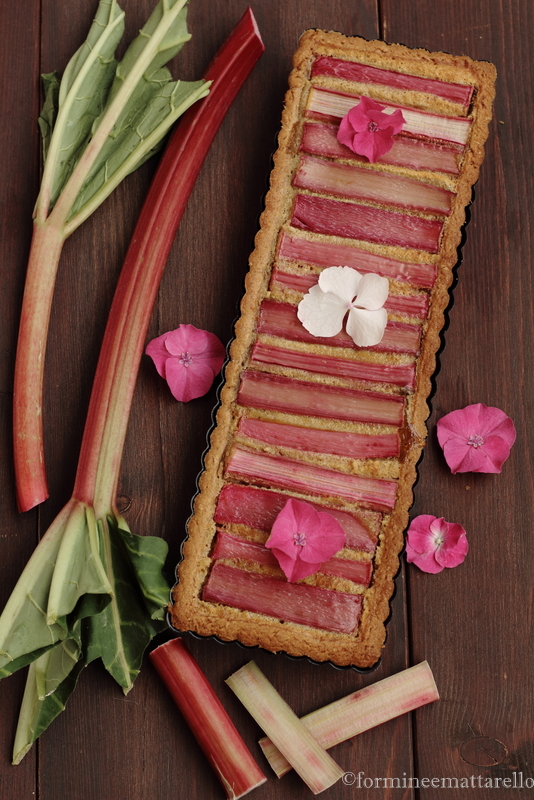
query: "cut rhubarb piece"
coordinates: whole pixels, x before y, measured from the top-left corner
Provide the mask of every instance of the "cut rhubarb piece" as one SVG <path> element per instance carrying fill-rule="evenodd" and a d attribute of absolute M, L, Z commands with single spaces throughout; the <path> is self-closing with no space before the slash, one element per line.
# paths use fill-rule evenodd
<path fill-rule="evenodd" d="M 290 349 L 257 342 L 254 346 L 251 358 L 251 363 L 275 364 L 280 366 L 328 375 L 355 379 L 363 381 L 392 384 L 409 389 L 413 389 L 415 377 L 415 364 L 385 364 L 331 356 L 324 356 L 313 353 Z"/>
<path fill-rule="evenodd" d="M 307 331 L 297 317 L 297 306 L 287 303 L 266 300 L 261 303 L 258 325 L 258 333 L 274 336 L 300 342 L 343 347 L 358 350 L 352 339 L 344 330 L 332 337 L 317 337 Z M 374 346 L 362 349 L 379 352 L 391 352 L 406 353 L 414 355 L 418 354 L 421 331 L 421 325 L 390 321 L 387 325 L 381 342 Z"/>
<path fill-rule="evenodd" d="M 440 697 L 429 664 L 425 661 L 390 677 L 377 682 L 311 713 L 300 720 L 319 743 L 326 749 L 401 715 L 435 701 Z M 280 778 L 291 770 L 291 765 L 269 738 L 265 737 L 259 741 L 262 749 L 275 773 Z"/>
<path fill-rule="evenodd" d="M 247 560 L 271 567 L 279 568 L 279 562 L 271 550 L 258 543 L 229 534 L 224 531 L 218 530 L 214 549 L 211 556 L 213 560 L 234 559 Z M 358 561 L 344 558 L 334 557 L 321 564 L 319 572 L 350 580 L 365 587 L 369 586 L 372 570 L 372 563 L 368 561 Z"/>
<path fill-rule="evenodd" d="M 397 175 L 344 163 L 337 163 L 310 155 L 304 153 L 301 157 L 300 165 L 292 183 L 293 186 L 315 192 L 366 201 L 388 206 L 392 206 L 434 214 L 447 215 L 451 213 L 452 200 L 454 196 L 452 192 L 442 188 Z"/>
<path fill-rule="evenodd" d="M 388 278 L 408 283 L 424 288 L 433 288 L 437 273 L 436 265 L 430 264 L 405 262 L 372 253 L 350 245 L 334 243 L 327 241 L 310 240 L 283 232 L 278 244 L 278 257 L 298 264 L 305 263 L 323 267 L 338 266 L 350 266 L 363 273 L 374 272 Z"/>
<path fill-rule="evenodd" d="M 226 475 L 238 480 L 307 494 L 339 498 L 376 510 L 387 511 L 393 509 L 397 491 L 396 481 L 364 477 L 352 474 L 348 474 L 281 456 L 275 456 L 238 447 L 234 447 L 227 462 Z"/>
<path fill-rule="evenodd" d="M 384 107 L 384 112 L 392 114 L 399 107 L 406 122 L 402 133 L 450 142 L 464 146 L 468 142 L 472 120 L 460 117 L 438 115 L 390 103 L 381 103 Z M 316 114 L 330 118 L 343 118 L 361 100 L 360 96 L 320 89 L 313 87 L 309 96 L 306 114 Z"/>
<path fill-rule="evenodd" d="M 223 525 L 241 524 L 260 531 L 269 533 L 276 518 L 289 499 L 288 495 L 253 487 L 236 484 L 226 484 L 220 492 L 214 517 L 216 523 Z M 345 532 L 346 538 L 345 544 L 347 548 L 372 553 L 376 550 L 377 532 L 381 519 L 381 514 L 371 512 L 351 513 L 330 508 L 317 504 L 312 504 L 316 510 L 330 513 L 339 523 Z"/>
<path fill-rule="evenodd" d="M 285 412 L 336 419 L 390 425 L 399 427 L 403 419 L 404 401 L 401 397 L 381 394 L 377 392 L 365 392 L 346 388 L 296 380 L 273 374 L 249 371 L 244 371 L 238 396 L 238 403 L 242 405 L 270 410 L 274 409 Z"/>
<path fill-rule="evenodd" d="M 392 312 L 416 318 L 425 319 L 428 313 L 429 299 L 428 294 L 398 295 L 389 293 L 384 305 L 386 309 Z M 304 294 L 313 286 L 317 284 L 319 275 L 315 273 L 286 273 L 275 266 L 269 288 L 272 290 L 277 288 L 293 290 Z"/>
<path fill-rule="evenodd" d="M 431 253 L 438 253 L 443 222 L 389 210 L 321 197 L 300 194 L 296 196 L 291 222 L 293 227 L 314 232 L 375 243 L 416 249 Z"/>
<path fill-rule="evenodd" d="M 213 567 L 203 591 L 202 599 L 207 602 L 217 603 L 239 609 L 269 616 L 288 622 L 340 633 L 354 633 L 357 628 L 361 611 L 362 595 L 340 592 L 300 583 L 290 583 L 285 580 L 243 570 L 217 562 Z"/>
<path fill-rule="evenodd" d="M 237 800 L 267 780 L 259 768 L 200 667 L 181 638 L 176 638 L 161 645 L 150 653 L 150 658 L 226 791 L 227 800 Z"/>
<path fill-rule="evenodd" d="M 344 771 L 333 761 L 303 725 L 291 709 L 265 677 L 254 662 L 250 662 L 228 678 L 226 682 L 256 721 L 269 736 L 315 795 L 333 785 L 344 775 Z"/>
<path fill-rule="evenodd" d="M 454 175 L 458 175 L 461 156 L 456 147 L 430 141 L 400 136 L 395 136 L 392 149 L 378 158 L 376 163 L 406 167 L 415 170 L 426 170 Z M 305 152 L 322 156 L 355 160 L 367 164 L 368 159 L 355 153 L 337 139 L 337 125 L 318 122 L 308 122 L 304 126 L 300 149 Z"/>
<path fill-rule="evenodd" d="M 312 67 L 311 77 L 320 76 L 336 77 L 345 80 L 363 83 L 372 83 L 395 88 L 412 92 L 422 92 L 437 96 L 468 109 L 473 95 L 473 87 L 468 85 L 453 83 L 401 73 L 368 65 L 347 61 L 332 57 L 324 56 L 316 59 Z"/>
<path fill-rule="evenodd" d="M 324 430 L 243 417 L 240 421 L 238 428 L 240 434 L 272 445 L 291 448 L 304 451 L 337 455 L 355 459 L 362 458 L 389 458 L 398 456 L 400 447 L 398 434 L 364 434 L 341 431 Z"/>

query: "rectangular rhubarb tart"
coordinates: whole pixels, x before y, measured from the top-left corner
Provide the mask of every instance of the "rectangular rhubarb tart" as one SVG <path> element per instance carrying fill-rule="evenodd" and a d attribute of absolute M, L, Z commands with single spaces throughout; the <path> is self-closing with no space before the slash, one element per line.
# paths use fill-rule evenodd
<path fill-rule="evenodd" d="M 488 63 L 314 30 L 304 33 L 294 59 L 270 185 L 255 244 L 218 409 L 173 592 L 172 623 L 176 629 L 342 665 L 370 667 L 379 659 L 416 476 L 416 466 L 427 435 L 428 399 L 465 216 L 482 160 L 494 93 L 495 69 Z"/>

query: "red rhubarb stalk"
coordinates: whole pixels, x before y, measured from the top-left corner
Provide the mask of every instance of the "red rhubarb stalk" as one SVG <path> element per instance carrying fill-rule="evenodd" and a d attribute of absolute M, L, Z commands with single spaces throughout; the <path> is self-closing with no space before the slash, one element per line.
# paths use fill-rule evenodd
<path fill-rule="evenodd" d="M 275 519 L 287 502 L 289 496 L 276 492 L 238 484 L 228 484 L 223 487 L 219 496 L 214 518 L 217 523 L 223 525 L 239 524 L 264 532 L 270 532 Z M 347 548 L 371 553 L 375 551 L 381 515 L 375 512 L 364 511 L 351 513 L 334 509 L 318 504 L 311 504 L 319 511 L 328 511 L 339 523 L 345 532 L 346 538 L 345 544 Z"/>
<path fill-rule="evenodd" d="M 214 561 L 226 559 L 240 559 L 254 562 L 271 567 L 279 568 L 279 563 L 272 551 L 258 543 L 235 536 L 219 529 L 217 536 L 214 549 L 211 556 Z M 364 586 L 369 585 L 373 564 L 369 561 L 358 561 L 345 558 L 333 557 L 321 565 L 318 572 L 350 580 Z"/>
<path fill-rule="evenodd" d="M 202 599 L 207 602 L 211 602 L 277 618 L 285 621 L 340 633 L 353 633 L 357 628 L 361 611 L 362 596 L 358 594 L 351 594 L 299 583 L 290 583 L 285 580 L 243 570 L 217 562 L 213 567 L 203 591 Z"/>
<path fill-rule="evenodd" d="M 297 306 L 287 303 L 266 300 L 261 303 L 258 327 L 258 333 L 316 345 L 336 346 L 350 348 L 356 350 L 360 349 L 344 330 L 332 337 L 317 337 L 307 331 L 297 317 Z M 421 330 L 421 325 L 401 322 L 389 321 L 386 327 L 384 335 L 380 343 L 363 349 L 378 352 L 389 352 L 408 353 L 414 355 L 418 353 Z"/>
<path fill-rule="evenodd" d="M 440 144 L 427 140 L 396 136 L 392 149 L 378 158 L 378 163 L 405 167 L 416 170 L 426 170 L 455 175 L 459 174 L 460 154 L 454 146 Z M 307 122 L 304 127 L 301 143 L 301 150 L 312 154 L 369 163 L 366 158 L 355 153 L 337 139 L 337 125 L 318 122 Z"/>
<path fill-rule="evenodd" d="M 469 106 L 473 92 L 473 86 L 454 83 L 395 72 L 395 71 L 338 59 L 333 57 L 324 56 L 316 59 L 312 68 L 311 76 L 329 76 L 362 83 L 373 83 L 403 90 L 429 93 L 460 105 L 466 110 Z"/>
<path fill-rule="evenodd" d="M 399 427 L 402 423 L 404 402 L 403 398 L 397 396 L 356 390 L 287 378 L 283 376 L 260 372 L 244 371 L 238 396 L 238 402 L 242 405 L 269 410 L 273 409 L 285 412 L 352 421 L 383 424 Z"/>
<path fill-rule="evenodd" d="M 150 653 L 151 660 L 189 726 L 200 746 L 225 789 L 228 800 L 236 800 L 268 780 L 259 768 L 202 670 L 181 638 L 176 638 L 161 645 Z"/>
<path fill-rule="evenodd" d="M 336 266 L 350 266 L 361 272 L 375 272 L 385 277 L 425 288 L 432 288 L 436 278 L 437 272 L 435 265 L 415 262 L 400 261 L 366 251 L 352 245 L 322 241 L 316 239 L 310 240 L 284 232 L 280 239 L 278 250 L 278 257 L 296 263 L 308 263 L 324 267 Z"/>
<path fill-rule="evenodd" d="M 339 498 L 352 502 L 357 502 L 365 507 L 382 511 L 390 511 L 394 506 L 398 484 L 394 481 L 343 473 L 292 459 L 234 447 L 228 460 L 226 474 L 238 480 L 244 480 L 254 484 L 265 485 L 306 494 Z"/>
<path fill-rule="evenodd" d="M 439 696 L 433 675 L 426 661 L 368 686 L 305 716 L 300 720 L 323 747 L 328 749 L 339 743 L 401 715 L 437 700 Z M 291 765 L 272 742 L 266 737 L 259 741 L 262 748 L 273 769 L 279 778 L 291 770 Z"/>
<path fill-rule="evenodd" d="M 414 211 L 443 215 L 450 215 L 454 194 L 445 189 L 397 175 L 344 163 L 333 162 L 304 153 L 301 157 L 300 165 L 293 180 L 293 186 L 314 192 L 372 202 L 382 205 L 399 207 Z"/>
<path fill-rule="evenodd" d="M 391 103 L 384 103 L 384 109 L 386 113 L 392 113 L 399 107 L 405 119 L 406 123 L 403 129 L 403 133 L 465 145 L 468 139 L 471 127 L 471 120 L 460 117 L 438 115 Z M 320 89 L 313 87 L 310 93 L 306 112 L 332 118 L 342 118 L 359 102 L 360 96 Z"/>
<path fill-rule="evenodd" d="M 415 364 L 385 364 L 338 357 L 329 355 L 324 356 L 314 353 L 275 346 L 257 342 L 252 350 L 251 363 L 274 364 L 285 367 L 323 374 L 377 383 L 392 384 L 410 389 L 414 387 L 415 373 Z"/>
<path fill-rule="evenodd" d="M 364 205 L 317 196 L 306 195 L 298 193 L 296 197 L 291 222 L 294 227 L 319 233 L 370 242 L 421 250 L 433 254 L 438 252 L 443 223 L 442 221 L 416 216 Z"/>

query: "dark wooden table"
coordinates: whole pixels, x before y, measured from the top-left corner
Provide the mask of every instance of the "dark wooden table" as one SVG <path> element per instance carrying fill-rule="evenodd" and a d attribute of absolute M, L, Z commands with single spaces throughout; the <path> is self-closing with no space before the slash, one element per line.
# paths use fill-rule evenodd
<path fill-rule="evenodd" d="M 497 99 L 481 177 L 477 184 L 432 405 L 427 448 L 420 466 L 413 514 L 430 513 L 464 525 L 472 548 L 463 566 L 431 576 L 404 565 L 398 577 L 386 647 L 379 668 L 367 676 L 257 651 L 251 655 L 298 713 L 305 712 L 420 661 L 429 660 L 441 693 L 441 701 L 340 745 L 333 754 L 345 770 L 381 781 L 378 788 L 360 789 L 339 783 L 323 795 L 333 798 L 526 798 L 529 789 L 478 788 L 488 778 L 534 779 L 532 594 L 534 583 L 532 445 L 534 402 L 531 365 L 534 341 L 532 320 L 533 88 L 530 48 L 534 35 L 532 0 L 251 0 L 267 49 L 217 135 L 187 208 L 168 266 L 150 328 L 151 337 L 187 322 L 215 332 L 225 343 L 230 338 L 270 166 L 292 54 L 304 28 L 318 27 L 493 61 L 498 68 Z M 130 177 L 66 244 L 57 283 L 47 357 L 44 420 L 51 495 L 40 509 L 19 515 L 15 507 L 11 436 L 12 379 L 17 328 L 31 229 L 31 211 L 38 190 L 40 145 L 36 123 L 40 102 L 39 73 L 63 68 L 86 34 L 97 0 L 3 0 L 0 6 L 2 41 L 0 275 L 1 528 L 0 605 L 4 604 L 37 540 L 69 497 L 97 355 L 119 269 L 155 165 L 151 162 Z M 0 800 L 161 800 L 225 796 L 148 660 L 127 699 L 98 663 L 86 669 L 66 709 L 17 768 L 10 765 L 12 745 L 25 676 L 15 675 L 0 684 Z M 177 562 L 216 392 L 188 404 L 176 404 L 147 359 L 142 360 L 120 481 L 121 502 L 133 532 L 163 536 L 170 544 L 169 573 Z M 446 412 L 477 401 L 500 407 L 514 419 L 519 437 L 501 475 L 450 475 L 436 442 L 435 421 Z M 177 59 L 175 74 L 196 79 L 245 9 L 245 0 L 192 0 L 188 19 L 194 38 Z M 252 657 L 237 645 L 188 639 L 191 647 L 259 761 L 268 769 L 256 744 L 259 730 L 224 684 L 224 678 Z M 472 789 L 384 789 L 384 778 L 467 778 Z M 308 788 L 293 774 L 279 781 L 273 776 L 254 795 L 263 798 L 309 797 Z M 153 0 L 124 0 L 129 38 L 143 22 Z"/>

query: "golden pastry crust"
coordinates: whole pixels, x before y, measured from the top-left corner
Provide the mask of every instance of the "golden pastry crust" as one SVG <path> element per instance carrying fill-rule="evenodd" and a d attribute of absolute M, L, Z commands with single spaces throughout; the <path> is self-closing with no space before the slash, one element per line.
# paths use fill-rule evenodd
<path fill-rule="evenodd" d="M 385 640 L 385 626 L 410 506 L 417 465 L 427 433 L 425 424 L 429 411 L 427 403 L 446 309 L 467 205 L 482 161 L 494 93 L 495 68 L 490 64 L 469 59 L 344 36 L 338 33 L 311 30 L 302 36 L 289 80 L 274 166 L 246 281 L 246 291 L 241 304 L 241 316 L 236 326 L 216 421 L 205 460 L 179 570 L 179 581 L 173 590 L 172 623 L 174 627 L 241 643 L 342 665 L 371 666 L 378 660 Z M 392 512 L 384 517 L 374 562 L 373 583 L 364 590 L 363 608 L 357 633 L 350 635 L 324 631 L 201 600 L 201 592 L 211 566 L 210 553 L 215 532 L 214 512 L 223 481 L 225 461 L 236 436 L 236 421 L 241 412 L 235 404 L 242 371 L 248 364 L 251 349 L 256 339 L 260 302 L 270 296 L 269 287 L 280 231 L 288 227 L 296 191 L 291 184 L 300 159 L 299 149 L 305 107 L 312 84 L 310 74 L 313 61 L 323 54 L 413 75 L 474 86 L 474 98 L 469 109 L 422 92 L 393 93 L 396 100 L 435 113 L 469 117 L 473 122 L 459 177 L 453 180 L 456 189 L 451 212 L 445 223 L 437 256 L 396 247 L 357 242 L 365 250 L 401 260 L 408 257 L 414 262 L 437 264 L 438 277 L 430 293 L 430 311 L 424 324 L 420 351 L 416 361 L 415 391 L 407 393 L 400 456 L 392 471 L 398 478 L 397 498 Z M 323 77 L 313 80 L 320 86 L 358 94 L 363 86 Z M 307 455 L 316 464 L 329 463 L 340 471 L 360 468 L 343 458 Z M 377 99 L 392 99 L 386 88 L 368 84 L 366 94 Z M 370 467 L 380 476 L 389 477 L 393 466 L 379 460 Z M 443 177 L 425 172 L 421 180 L 443 186 Z M 330 505 L 355 510 L 350 504 L 333 497 Z M 314 375 L 306 379 L 335 384 L 335 379 Z M 284 419 L 284 414 L 267 412 L 269 419 Z M 395 387 L 381 387 L 382 392 L 400 392 Z M 377 359 L 395 360 L 395 356 L 378 355 Z"/>

